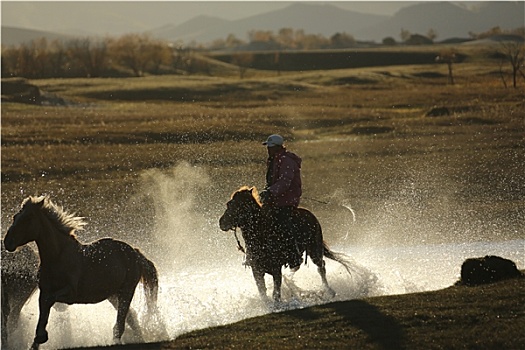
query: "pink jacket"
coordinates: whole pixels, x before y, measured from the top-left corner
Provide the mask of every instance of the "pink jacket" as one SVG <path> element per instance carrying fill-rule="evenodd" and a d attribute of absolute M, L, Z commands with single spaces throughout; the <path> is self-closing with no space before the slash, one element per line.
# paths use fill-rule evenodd
<path fill-rule="evenodd" d="M 268 188 L 274 199 L 274 205 L 279 206 L 293 206 L 298 207 L 302 193 L 302 186 L 300 170 L 301 170 L 301 158 L 295 154 L 284 149 L 281 152 L 277 153 L 274 157 L 272 173 L 272 180 Z M 270 160 L 268 160 L 268 167 L 270 164 Z"/>

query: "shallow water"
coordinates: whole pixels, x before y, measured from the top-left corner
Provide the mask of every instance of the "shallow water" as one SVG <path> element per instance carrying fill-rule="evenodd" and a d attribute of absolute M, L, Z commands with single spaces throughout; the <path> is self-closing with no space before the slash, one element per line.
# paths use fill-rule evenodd
<path fill-rule="evenodd" d="M 525 269 L 525 239 L 494 241 L 510 227 L 516 234 L 523 231 L 523 218 L 506 218 L 507 225 L 494 224 L 490 231 L 494 233 L 492 242 L 484 242 L 455 233 L 467 232 L 469 237 L 483 237 L 476 234 L 483 231 L 491 222 L 473 225 L 468 216 L 456 218 L 458 224 L 449 230 L 433 226 L 436 221 L 409 221 L 419 212 L 405 210 L 399 204 L 399 198 L 384 203 L 396 209 L 386 214 L 404 213 L 404 216 L 382 215 L 363 222 L 362 213 L 356 213 L 360 229 L 352 227 L 355 216 L 345 208 L 343 214 L 336 212 L 333 219 L 319 210 L 313 210 L 320 218 L 326 240 L 334 251 L 344 253 L 351 257 L 350 275 L 339 263 L 327 260 L 328 281 L 337 294 L 332 298 L 324 294 L 316 266 L 309 261 L 293 276 L 286 270 L 282 293 L 283 301 L 279 306 L 268 305 L 260 300 L 250 269 L 243 266 L 243 254 L 238 251 L 232 234 L 219 231 L 217 220 L 224 209 L 225 199 L 217 194 L 212 195 L 218 202 L 209 202 L 210 185 L 214 183 L 205 170 L 182 163 L 167 173 L 153 168 L 143 173 L 141 186 L 130 200 L 135 204 L 133 212 L 128 206 L 122 210 L 113 208 L 111 220 L 92 221 L 86 230 L 77 232 L 80 242 L 88 242 L 108 235 L 119 238 L 141 249 L 158 268 L 160 281 L 158 305 L 163 326 L 156 320 L 146 320 L 142 285 L 138 286 L 132 305 L 138 313 L 144 328 L 144 341 L 150 342 L 171 339 L 193 330 L 235 322 L 247 318 L 269 313 L 337 301 L 384 295 L 400 294 L 434 290 L 451 286 L 459 279 L 461 265 L 465 259 L 495 254 L 514 261 L 520 269 Z M 40 349 L 52 349 L 113 344 L 112 330 L 116 317 L 116 312 L 107 301 L 94 305 L 71 305 L 64 311 L 52 310 L 48 327 L 49 341 Z M 38 293 L 34 294 L 22 311 L 20 326 L 12 336 L 14 350 L 28 348 L 33 339 L 38 316 L 37 303 Z M 441 237 L 442 241 L 455 243 L 412 245 L 410 237 L 417 237 L 419 243 L 431 236 Z M 123 335 L 123 343 L 140 342 L 128 328 Z M 268 296 L 271 296 L 273 283 L 267 275 Z M 343 206 L 347 199 L 344 195 L 339 199 Z M 89 217 L 96 218 L 95 214 L 89 212 Z M 417 236 L 423 230 L 425 237 Z M 443 232 L 453 232 L 446 237 Z M 406 198 L 414 198 L 410 192 Z M 94 209 L 101 203 L 93 203 Z M 428 225 L 422 230 L 421 223 Z M 406 233 L 415 233 L 407 238 Z"/>
<path fill-rule="evenodd" d="M 513 260 L 521 270 L 525 268 L 525 239 L 499 242 L 475 242 L 404 247 L 398 246 L 385 247 L 333 245 L 333 251 L 344 252 L 352 257 L 351 275 L 338 263 L 327 261 L 328 280 L 337 294 L 333 299 L 322 293 L 322 286 L 315 266 L 310 262 L 292 276 L 286 269 L 282 304 L 277 307 L 265 304 L 260 300 L 249 268 L 242 267 L 242 254 L 233 250 L 223 258 L 210 257 L 206 258 L 200 257 L 200 265 L 174 268 L 168 264 L 159 265 L 160 284 L 159 295 L 159 307 L 165 333 L 158 323 L 144 320 L 144 298 L 141 284 L 137 289 L 133 304 L 143 322 L 149 325 L 144 331 L 145 341 L 156 341 L 170 339 L 192 330 L 231 323 L 243 319 L 276 311 L 306 307 L 333 301 L 434 290 L 450 286 L 459 278 L 461 264 L 467 258 L 488 255 L 497 255 Z M 67 307 L 66 311 L 52 310 L 48 328 L 50 339 L 41 349 L 50 349 L 113 344 L 111 331 L 117 314 L 107 301 L 96 305 L 75 305 Z M 13 348 L 28 348 L 33 337 L 38 316 L 37 305 L 37 292 L 23 309 L 19 328 L 12 336 Z M 128 328 L 124 335 L 123 342 L 139 342 Z M 272 295 L 272 281 L 267 277 L 268 295 Z"/>

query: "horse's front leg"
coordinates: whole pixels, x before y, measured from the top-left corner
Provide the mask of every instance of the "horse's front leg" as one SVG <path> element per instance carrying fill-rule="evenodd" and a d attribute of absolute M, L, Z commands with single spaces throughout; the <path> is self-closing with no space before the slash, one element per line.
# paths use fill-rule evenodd
<path fill-rule="evenodd" d="M 252 273 L 254 277 L 258 291 L 260 296 L 263 301 L 267 301 L 268 299 L 266 292 L 266 287 L 264 277 L 264 272 L 254 268 L 252 268 Z"/>
<path fill-rule="evenodd" d="M 37 325 L 35 338 L 34 339 L 33 348 L 38 348 L 39 344 L 42 344 L 48 341 L 48 333 L 46 328 L 50 314 L 50 308 L 55 304 L 55 299 L 48 294 L 41 291 L 39 298 L 39 319 Z"/>
<path fill-rule="evenodd" d="M 273 278 L 274 285 L 273 294 L 273 298 L 275 302 L 280 302 L 281 298 L 282 275 L 282 272 L 280 266 L 279 269 L 274 271 L 272 274 Z"/>

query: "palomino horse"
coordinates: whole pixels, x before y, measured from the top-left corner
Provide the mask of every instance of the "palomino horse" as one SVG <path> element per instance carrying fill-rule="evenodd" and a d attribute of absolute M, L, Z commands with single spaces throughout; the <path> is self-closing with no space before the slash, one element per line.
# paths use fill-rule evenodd
<path fill-rule="evenodd" d="M 275 232 L 266 222 L 265 209 L 261 206 L 256 188 L 249 188 L 245 186 L 234 192 L 230 200 L 227 204 L 227 209 L 218 222 L 222 231 L 234 230 L 240 228 L 246 245 L 247 263 L 251 266 L 253 275 L 261 298 L 267 299 L 264 277 L 265 273 L 272 275 L 274 283 L 273 297 L 276 302 L 281 299 L 282 266 L 286 264 L 286 255 L 278 237 L 281 233 Z M 299 251 L 308 255 L 317 266 L 325 290 L 332 296 L 336 295 L 327 282 L 324 256 L 340 263 L 350 272 L 349 265 L 344 259 L 344 255 L 331 251 L 323 240 L 321 227 L 316 217 L 309 210 L 299 207 L 292 216 L 293 230 L 292 235 L 295 239 Z"/>
<path fill-rule="evenodd" d="M 38 256 L 32 248 L 28 246 L 24 246 L 14 253 L 7 253 L 2 242 L 1 249 L 1 254 L 2 258 L 1 265 L 1 310 L 2 316 L 1 323 L 1 331 L 2 349 L 9 347 L 8 342 L 8 337 L 11 332 L 17 325 L 22 308 L 37 288 L 38 280 L 38 272 L 39 260 Z"/>
<path fill-rule="evenodd" d="M 33 348 L 38 348 L 39 344 L 45 343 L 48 339 L 46 328 L 51 308 L 55 302 L 70 304 L 84 304 L 97 303 L 108 299 L 117 310 L 117 320 L 112 332 L 114 337 L 119 343 L 124 331 L 126 319 L 138 335 L 142 337 L 135 312 L 129 308 L 137 285 L 142 279 L 147 302 L 148 311 L 156 312 L 156 306 L 158 290 L 158 277 L 155 265 L 140 252 L 126 243 L 109 238 L 100 239 L 90 244 L 81 244 L 74 235 L 74 231 L 82 228 L 85 224 L 82 218 L 69 214 L 46 197 L 29 197 L 23 201 L 20 212 L 14 216 L 14 220 L 5 237 L 4 243 L 7 250 L 11 251 L 32 241 L 36 242 L 41 260 L 39 284 L 40 291 L 39 302 L 39 316 Z"/>

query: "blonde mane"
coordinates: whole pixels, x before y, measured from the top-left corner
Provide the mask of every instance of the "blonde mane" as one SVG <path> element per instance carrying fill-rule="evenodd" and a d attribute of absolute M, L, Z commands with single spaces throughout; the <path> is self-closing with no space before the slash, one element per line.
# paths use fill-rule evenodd
<path fill-rule="evenodd" d="M 238 193 L 246 191 L 251 192 L 252 196 L 260 206 L 262 205 L 257 188 L 255 186 L 251 187 L 244 185 L 246 186 L 243 186 L 233 193 L 231 197 L 233 200 L 233 196 Z"/>
<path fill-rule="evenodd" d="M 30 205 L 37 208 L 56 226 L 58 230 L 64 234 L 70 235 L 74 237 L 74 232 L 77 230 L 82 230 L 86 223 L 83 217 L 79 217 L 74 214 L 69 213 L 60 206 L 51 201 L 47 196 L 34 197 L 30 196 L 22 204 L 22 209 L 24 209 Z"/>

